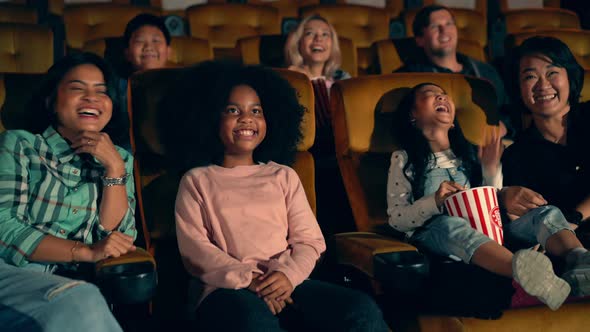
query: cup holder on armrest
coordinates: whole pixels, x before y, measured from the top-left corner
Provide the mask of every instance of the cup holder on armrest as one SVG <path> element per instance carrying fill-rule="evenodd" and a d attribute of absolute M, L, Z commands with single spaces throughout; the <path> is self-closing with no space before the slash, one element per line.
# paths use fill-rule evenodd
<path fill-rule="evenodd" d="M 429 263 L 425 256 L 417 251 L 402 251 L 398 252 L 393 252 L 378 254 L 374 256 L 374 275 L 377 280 L 381 282 L 384 287 L 393 288 L 393 290 L 405 293 L 412 293 L 422 288 L 429 274 L 430 268 Z"/>
<path fill-rule="evenodd" d="M 157 275 L 154 258 L 146 252 L 138 248 L 139 252 L 135 252 L 115 259 L 110 259 L 97 263 L 95 282 L 109 303 L 118 304 L 135 304 L 149 301 L 155 293 L 157 282 Z"/>

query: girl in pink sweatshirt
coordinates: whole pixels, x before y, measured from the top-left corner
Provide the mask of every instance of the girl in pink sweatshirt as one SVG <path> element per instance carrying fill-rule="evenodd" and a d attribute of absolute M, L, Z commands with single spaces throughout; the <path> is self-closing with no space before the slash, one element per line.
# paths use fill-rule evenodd
<path fill-rule="evenodd" d="M 163 121 L 175 121 L 174 130 L 163 131 L 163 140 L 168 154 L 178 167 L 190 169 L 181 180 L 175 208 L 177 237 L 180 251 L 186 270 L 203 285 L 201 294 L 188 294 L 197 300 L 196 322 L 201 330 L 230 331 L 280 331 L 284 329 L 352 331 L 386 331 L 387 327 L 378 308 L 371 298 L 360 292 L 308 278 L 320 256 L 326 249 L 324 238 L 308 202 L 302 184 L 294 170 L 281 164 L 293 161 L 301 134 L 300 125 L 304 110 L 297 100 L 295 90 L 275 72 L 258 67 L 245 67 L 209 62 L 190 69 L 178 85 L 183 99 L 176 98 L 184 107 Z M 191 142 L 189 150 L 178 142 Z"/>

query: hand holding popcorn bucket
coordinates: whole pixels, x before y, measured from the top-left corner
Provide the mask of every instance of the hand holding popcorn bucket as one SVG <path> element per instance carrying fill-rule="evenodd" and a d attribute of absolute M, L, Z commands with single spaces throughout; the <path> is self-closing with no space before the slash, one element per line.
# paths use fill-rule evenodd
<path fill-rule="evenodd" d="M 467 220 L 473 228 L 484 234 L 501 245 L 503 244 L 503 232 L 501 219 L 497 196 L 497 189 L 491 186 L 482 186 L 458 192 L 450 196 L 445 200 L 444 204 L 449 215 L 459 217 Z"/>

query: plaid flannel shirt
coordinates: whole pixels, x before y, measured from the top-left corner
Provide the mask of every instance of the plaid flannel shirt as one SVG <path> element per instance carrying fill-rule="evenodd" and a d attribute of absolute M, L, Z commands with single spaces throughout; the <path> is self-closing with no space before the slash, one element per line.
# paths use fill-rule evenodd
<path fill-rule="evenodd" d="M 60 238 L 81 241 L 87 244 L 91 244 L 104 238 L 110 233 L 100 225 L 99 209 L 102 191 L 102 182 L 100 178 L 104 172 L 104 168 L 95 159 L 75 154 L 63 137 L 51 126 L 40 135 L 35 135 L 27 131 L 17 130 L 6 131 L 0 135 L 0 258 L 6 262 L 18 266 L 26 265 L 29 257 L 45 235 L 49 234 Z M 135 204 L 133 180 L 129 180 L 126 185 L 129 207 L 117 230 L 135 238 L 136 234 L 134 212 Z M 126 173 L 133 174 L 133 157 L 122 148 L 116 147 L 125 162 Z"/>

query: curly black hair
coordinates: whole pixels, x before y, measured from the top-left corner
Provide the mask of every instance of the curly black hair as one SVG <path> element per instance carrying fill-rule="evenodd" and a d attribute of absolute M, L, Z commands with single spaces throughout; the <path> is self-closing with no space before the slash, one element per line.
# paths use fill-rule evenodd
<path fill-rule="evenodd" d="M 161 140 L 167 160 L 171 163 L 169 167 L 181 173 L 195 167 L 211 165 L 221 165 L 224 157 L 224 147 L 220 138 L 220 120 L 233 88 L 240 85 L 247 85 L 254 89 L 259 96 L 264 113 L 267 129 L 266 137 L 254 152 L 254 162 L 273 162 L 289 165 L 294 161 L 297 145 L 302 138 L 301 123 L 305 109 L 300 105 L 294 88 L 277 73 L 270 69 L 257 66 L 244 66 L 234 63 L 214 61 L 207 61 L 186 69 L 178 79 L 165 98 L 161 101 L 158 121 Z"/>
<path fill-rule="evenodd" d="M 415 126 L 412 121 L 412 112 L 415 106 L 417 91 L 421 88 L 428 85 L 438 86 L 437 84 L 425 82 L 414 86 L 402 99 L 397 109 L 394 113 L 393 122 L 394 135 L 401 148 L 405 150 L 408 156 L 408 161 L 404 167 L 404 175 L 406 176 L 408 170 L 412 168 L 414 175 L 414 180 L 408 179 L 412 186 L 413 194 L 416 200 L 424 195 L 424 188 L 426 169 L 431 160 L 433 153 L 427 140 L 420 129 Z M 465 169 L 465 173 L 472 185 L 479 185 L 482 181 L 482 177 L 481 168 L 477 159 L 476 147 L 467 141 L 456 118 L 454 119 L 454 128 L 449 131 L 449 139 L 452 150 L 457 157 L 462 160 L 462 164 Z"/>

